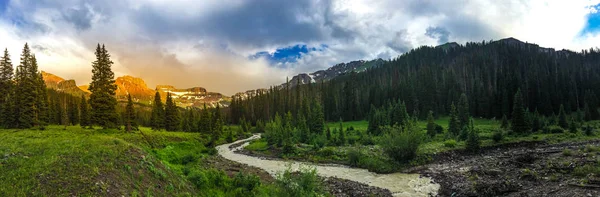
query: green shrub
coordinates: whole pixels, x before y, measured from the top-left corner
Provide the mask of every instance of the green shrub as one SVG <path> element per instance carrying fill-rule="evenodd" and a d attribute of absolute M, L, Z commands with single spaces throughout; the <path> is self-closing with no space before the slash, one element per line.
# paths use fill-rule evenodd
<path fill-rule="evenodd" d="M 573 175 L 581 177 L 585 177 L 589 175 L 590 174 L 596 174 L 596 175 L 600 174 L 600 168 L 597 168 L 599 167 L 588 164 L 587 164 L 583 166 L 576 167 L 573 172 Z"/>
<path fill-rule="evenodd" d="M 564 157 L 565 156 L 572 156 L 573 154 L 573 152 L 569 149 L 564 149 L 562 153 Z"/>
<path fill-rule="evenodd" d="M 204 173 L 203 171 L 194 171 L 190 172 L 187 178 L 188 178 L 188 180 L 198 188 L 200 189 L 205 188 L 208 184 L 208 179 Z"/>
<path fill-rule="evenodd" d="M 444 146 L 449 148 L 453 148 L 457 146 L 457 144 L 456 140 L 452 139 L 444 141 Z"/>
<path fill-rule="evenodd" d="M 258 176 L 254 175 L 247 175 L 242 172 L 240 172 L 235 176 L 233 180 L 233 184 L 235 187 L 242 188 L 246 191 L 244 192 L 250 192 L 261 185 L 260 179 Z"/>
<path fill-rule="evenodd" d="M 380 145 L 388 156 L 396 161 L 401 162 L 406 162 L 412 159 L 416 156 L 416 152 L 421 143 L 422 139 L 422 134 L 417 126 L 409 126 L 404 130 L 398 127 L 385 127 L 384 130 L 386 134 L 381 140 Z"/>
<path fill-rule="evenodd" d="M 585 135 L 590 136 L 594 135 L 594 132 L 592 126 L 588 125 L 585 127 L 584 133 L 585 131 Z"/>
<path fill-rule="evenodd" d="M 348 162 L 350 166 L 357 167 L 359 165 L 361 157 L 362 157 L 362 153 L 360 151 L 353 148 L 348 153 Z"/>
<path fill-rule="evenodd" d="M 275 186 L 276 188 L 267 196 L 286 197 L 311 197 L 324 196 L 325 192 L 323 188 L 320 180 L 318 177 L 315 169 L 310 169 L 301 167 L 299 172 L 293 172 L 289 169 L 283 172 L 276 177 Z"/>
<path fill-rule="evenodd" d="M 496 129 L 493 133 L 492 138 L 495 143 L 497 143 L 503 140 L 504 137 L 503 132 L 501 129 Z"/>
<path fill-rule="evenodd" d="M 264 151 L 268 149 L 269 147 L 266 141 L 265 141 L 261 139 L 261 140 L 254 141 L 249 144 L 248 146 L 244 147 L 245 149 L 253 151 Z"/>
<path fill-rule="evenodd" d="M 560 133 L 564 133 L 564 129 L 560 127 L 556 126 L 548 126 L 550 127 L 545 127 L 548 129 L 544 129 L 548 131 L 548 133 L 555 133 L 553 134 Z"/>
<path fill-rule="evenodd" d="M 363 135 L 363 136 L 360 140 L 360 144 L 367 146 L 370 145 L 375 145 L 375 140 L 374 140 L 372 135 L 370 134 L 366 134 L 368 135 Z"/>
<path fill-rule="evenodd" d="M 441 125 L 437 124 L 436 125 L 435 129 L 436 133 L 440 134 L 444 132 L 444 129 Z"/>

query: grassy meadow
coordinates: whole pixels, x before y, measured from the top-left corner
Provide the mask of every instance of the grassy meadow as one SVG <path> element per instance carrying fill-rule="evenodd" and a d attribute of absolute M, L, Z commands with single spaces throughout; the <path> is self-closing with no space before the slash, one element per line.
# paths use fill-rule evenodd
<path fill-rule="evenodd" d="M 0 196 L 285 196 L 295 191 L 288 190 L 277 180 L 273 183 L 262 183 L 258 176 L 245 173 L 239 173 L 229 176 L 222 170 L 210 164 L 220 162 L 216 155 L 216 149 L 205 146 L 209 141 L 207 136 L 197 133 L 155 131 L 145 128 L 130 133 L 120 130 L 84 129 L 78 126 L 50 126 L 43 130 L 28 130 L 0 129 Z M 225 143 L 224 134 L 218 142 L 219 145 Z M 239 129 L 235 125 L 228 130 Z M 282 177 L 294 181 L 294 177 Z M 247 137 L 248 134 L 234 137 Z M 323 192 L 317 189 L 311 192 Z"/>

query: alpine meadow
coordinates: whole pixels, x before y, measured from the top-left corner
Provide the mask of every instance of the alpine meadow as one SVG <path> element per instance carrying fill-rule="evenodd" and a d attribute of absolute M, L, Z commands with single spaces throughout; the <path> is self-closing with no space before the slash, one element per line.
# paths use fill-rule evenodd
<path fill-rule="evenodd" d="M 448 1 L 386 0 L 213 1 L 166 1 L 130 0 L 42 2 L 27 0 L 0 0 L 0 81 L 0 196 L 149 196 L 256 197 L 487 196 L 600 196 L 600 0 L 549 1 L 491 0 Z"/>

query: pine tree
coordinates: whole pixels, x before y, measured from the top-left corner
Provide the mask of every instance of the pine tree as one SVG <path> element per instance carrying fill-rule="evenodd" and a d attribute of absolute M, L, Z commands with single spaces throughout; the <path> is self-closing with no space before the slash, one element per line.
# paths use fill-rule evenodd
<path fill-rule="evenodd" d="M 67 112 L 67 105 L 66 100 L 63 100 L 61 107 L 61 108 L 63 112 L 61 118 L 61 123 L 64 127 L 63 130 L 66 130 L 67 128 L 70 124 Z"/>
<path fill-rule="evenodd" d="M 165 117 L 164 121 L 165 129 L 168 131 L 176 131 L 180 128 L 178 128 L 179 124 L 179 116 L 177 107 L 175 103 L 172 98 L 171 94 L 167 92 L 167 96 L 165 110 Z"/>
<path fill-rule="evenodd" d="M 91 126 L 91 123 L 89 111 L 89 107 L 87 103 L 87 101 L 84 95 L 82 95 L 79 109 L 80 111 L 80 126 L 83 127 L 87 127 Z"/>
<path fill-rule="evenodd" d="M 164 109 L 159 92 L 157 91 L 155 94 L 154 100 L 152 108 L 151 119 L 151 128 L 154 130 L 159 130 L 163 128 L 164 128 Z"/>
<path fill-rule="evenodd" d="M 309 129 L 312 134 L 318 134 L 323 132 L 325 128 L 324 117 L 323 108 L 322 108 L 320 103 L 317 99 L 313 99 L 312 104 L 310 109 L 311 113 L 311 114 L 308 118 L 308 123 Z"/>
<path fill-rule="evenodd" d="M 460 122 L 458 118 L 458 113 L 456 108 L 454 104 L 452 102 L 451 106 L 450 115 L 450 119 L 448 127 L 448 133 L 452 135 L 453 136 L 457 136 L 459 135 L 461 130 L 462 130 L 460 126 Z"/>
<path fill-rule="evenodd" d="M 467 127 L 468 135 L 466 143 L 466 148 L 469 150 L 474 152 L 479 151 L 481 143 L 479 137 L 478 131 L 477 130 L 474 126 L 474 122 L 472 118 L 470 118 L 470 123 Z"/>
<path fill-rule="evenodd" d="M 567 120 L 567 116 L 563 105 L 562 104 L 560 105 L 558 125 L 564 129 L 567 129 L 569 126 L 569 124 Z"/>
<path fill-rule="evenodd" d="M 531 123 L 531 130 L 532 132 L 536 132 L 540 130 L 542 126 L 541 119 L 539 112 L 537 110 L 533 113 Z"/>
<path fill-rule="evenodd" d="M 429 111 L 429 112 L 427 120 L 428 121 L 427 126 L 427 134 L 431 137 L 433 138 L 435 136 L 436 132 L 436 125 L 434 121 L 433 111 Z"/>
<path fill-rule="evenodd" d="M 34 97 L 35 95 L 34 110 L 34 126 L 38 126 L 40 129 L 44 129 L 47 124 L 48 120 L 48 102 L 46 86 L 42 76 L 40 72 L 38 72 L 38 67 L 37 60 L 34 54 L 31 54 L 30 59 L 30 67 L 28 70 L 28 75 L 35 90 Z"/>
<path fill-rule="evenodd" d="M 525 133 L 529 131 L 529 127 L 527 123 L 525 114 L 526 114 L 522 95 L 520 90 L 517 90 L 514 97 L 513 111 L 512 113 L 511 126 L 512 132 L 518 133 L 521 134 Z"/>
<path fill-rule="evenodd" d="M 44 127 L 49 124 L 49 118 L 50 113 L 48 99 L 47 88 L 42 76 L 40 72 L 37 78 L 38 96 L 37 100 L 38 116 L 38 122 L 39 126 L 43 128 Z M 36 62 L 36 60 L 33 61 Z"/>
<path fill-rule="evenodd" d="M 134 105 L 130 94 L 128 94 L 128 100 L 126 108 L 125 117 L 125 125 L 126 131 L 130 132 L 133 130 L 137 130 L 137 125 L 136 121 Z"/>
<path fill-rule="evenodd" d="M 13 111 L 13 103 L 15 99 L 13 93 L 14 89 L 13 76 L 13 67 L 11 59 L 7 49 L 5 49 L 4 54 L 0 60 L 0 127 L 9 128 L 13 127 L 15 124 L 15 117 Z"/>
<path fill-rule="evenodd" d="M 17 87 L 15 92 L 16 98 L 16 102 L 15 111 L 17 115 L 17 128 L 30 128 L 35 125 L 36 117 L 36 112 L 35 105 L 37 101 L 37 89 L 35 83 L 36 82 L 32 75 L 29 74 L 33 71 L 32 62 L 32 58 L 30 50 L 27 43 L 22 52 L 20 65 L 18 67 L 16 73 L 16 77 Z"/>
<path fill-rule="evenodd" d="M 70 122 L 72 125 L 76 125 L 79 124 L 80 120 L 79 119 L 79 107 L 75 99 L 73 98 L 72 98 L 68 100 L 68 115 Z"/>
<path fill-rule="evenodd" d="M 509 123 L 507 118 L 505 114 L 502 116 L 501 126 L 499 127 L 503 129 L 508 129 L 510 124 Z"/>
<path fill-rule="evenodd" d="M 460 125 L 460 129 L 462 129 L 467 126 L 468 126 L 469 122 L 470 115 L 468 98 L 467 98 L 466 94 L 462 93 L 458 105 L 458 118 Z"/>
<path fill-rule="evenodd" d="M 344 130 L 342 118 L 341 120 L 340 118 L 339 123 L 339 128 L 338 139 L 339 145 L 345 145 L 347 142 L 346 131 Z"/>
<path fill-rule="evenodd" d="M 118 115 L 115 108 L 116 108 L 117 102 L 115 95 L 116 88 L 113 71 L 110 69 L 113 63 L 110 59 L 110 56 L 103 44 L 101 48 L 98 43 L 95 54 L 97 59 L 92 64 L 93 70 L 92 81 L 90 84 L 88 89 L 91 93 L 89 101 L 91 108 L 91 119 L 93 123 L 103 127 L 104 128 L 116 128 L 118 124 Z"/>

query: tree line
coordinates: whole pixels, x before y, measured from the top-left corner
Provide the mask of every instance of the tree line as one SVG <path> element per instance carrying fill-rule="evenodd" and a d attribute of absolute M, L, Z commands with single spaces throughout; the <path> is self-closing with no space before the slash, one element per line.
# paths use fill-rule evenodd
<path fill-rule="evenodd" d="M 305 98 L 317 98 L 323 107 L 325 120 L 334 122 L 341 118 L 345 121 L 368 119 L 373 108 L 382 108 L 403 100 L 407 111 L 413 118 L 426 119 L 430 110 L 437 116 L 451 114 L 451 103 L 459 101 L 462 94 L 468 96 L 469 114 L 475 117 L 492 118 L 500 119 L 504 116 L 511 120 L 513 114 L 515 94 L 520 90 L 523 107 L 528 111 L 544 116 L 553 116 L 559 114 L 561 104 L 567 114 L 578 112 L 585 114 L 585 119 L 600 119 L 600 102 L 596 96 L 600 91 L 600 49 L 583 50 L 580 52 L 548 50 L 533 44 L 506 42 L 502 41 L 474 42 L 452 47 L 436 47 L 422 46 L 388 61 L 382 65 L 360 73 L 350 72 L 326 82 L 312 83 L 290 87 L 289 81 L 280 87 L 272 87 L 265 91 L 257 91 L 257 95 L 247 99 L 234 98 L 231 105 L 231 120 L 235 121 L 242 117 L 253 122 L 271 120 L 277 114 L 284 114 L 289 111 L 296 115 Z"/>
<path fill-rule="evenodd" d="M 199 132 L 201 131 L 209 133 L 218 138 L 225 124 L 225 119 L 219 107 L 213 110 L 206 108 L 201 110 L 194 108 L 184 109 L 178 108 L 169 93 L 164 107 L 158 93 L 156 93 L 155 102 L 150 106 L 133 102 L 130 94 L 126 103 L 118 103 L 115 96 L 116 86 L 114 82 L 114 74 L 111 68 L 113 63 L 105 46 L 98 44 L 95 50 L 96 59 L 92 63 L 92 81 L 89 87 L 91 93 L 89 97 L 85 95 L 77 97 L 67 93 L 47 88 L 38 67 L 37 60 L 26 43 L 21 55 L 19 65 L 14 69 L 8 50 L 5 50 L 0 62 L 0 128 L 9 128 L 27 129 L 31 128 L 43 129 L 49 124 L 66 126 L 73 125 L 79 125 L 85 128 L 92 128 L 96 126 L 109 129 L 116 128 L 123 128 L 128 131 L 135 130 L 140 126 L 148 126 L 156 130 Z"/>

